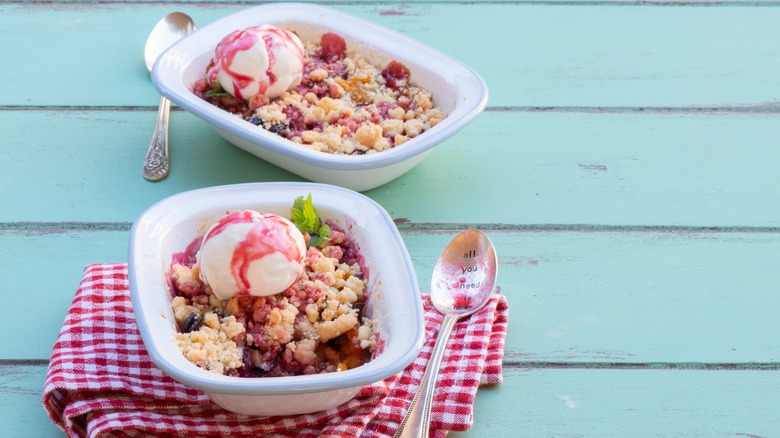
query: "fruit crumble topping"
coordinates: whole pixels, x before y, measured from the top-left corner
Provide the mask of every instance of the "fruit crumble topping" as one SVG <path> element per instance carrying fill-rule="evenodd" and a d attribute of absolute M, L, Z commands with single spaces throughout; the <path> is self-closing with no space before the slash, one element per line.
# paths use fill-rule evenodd
<path fill-rule="evenodd" d="M 336 33 L 324 33 L 318 42 L 306 42 L 301 82 L 277 97 L 269 99 L 266 95 L 259 93 L 246 99 L 238 98 L 226 92 L 219 82 L 212 80 L 215 61 L 211 61 L 204 76 L 193 84 L 193 92 L 202 99 L 251 123 L 312 150 L 336 154 L 354 155 L 375 153 L 398 146 L 419 135 L 442 121 L 447 115 L 441 108 L 435 107 L 431 93 L 413 82 L 409 68 L 398 61 L 392 61 L 383 67 L 372 64 L 361 55 L 348 48 L 344 39 Z"/>
<path fill-rule="evenodd" d="M 198 253 L 203 237 L 199 237 L 182 252 L 174 255 L 169 276 L 173 295 L 172 308 L 179 331 L 175 336 L 175 342 L 186 358 L 197 366 L 216 373 L 240 377 L 268 377 L 323 373 L 351 369 L 364 364 L 376 346 L 373 321 L 363 316 L 366 280 L 360 265 L 357 245 L 334 223 L 321 221 L 309 198 L 296 200 L 292 216 L 293 222 L 302 232 L 307 245 L 302 274 L 290 287 L 275 295 L 257 296 L 240 293 L 221 300 L 201 277 Z"/>

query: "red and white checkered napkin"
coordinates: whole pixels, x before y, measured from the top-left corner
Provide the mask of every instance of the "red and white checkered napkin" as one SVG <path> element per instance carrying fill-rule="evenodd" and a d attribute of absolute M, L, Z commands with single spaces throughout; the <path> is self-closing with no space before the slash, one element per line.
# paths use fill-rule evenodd
<path fill-rule="evenodd" d="M 434 338 L 442 319 L 425 296 L 427 342 L 421 354 L 406 370 L 383 381 L 363 387 L 354 399 L 328 411 L 298 416 L 256 417 L 233 414 L 213 405 L 204 393 L 172 380 L 153 364 L 148 356 L 137 328 L 128 290 L 127 266 L 123 264 L 99 264 L 88 266 L 54 347 L 43 393 L 43 403 L 52 420 L 71 437 L 126 436 L 249 436 L 308 437 L 330 436 L 349 437 L 388 437 L 394 434 L 419 383 L 433 347 Z M 433 410 L 432 435 L 442 437 L 450 430 L 465 431 L 472 425 L 474 399 L 478 386 L 501 383 L 508 308 L 504 296 L 493 296 L 487 307 L 456 327 L 441 368 Z"/>

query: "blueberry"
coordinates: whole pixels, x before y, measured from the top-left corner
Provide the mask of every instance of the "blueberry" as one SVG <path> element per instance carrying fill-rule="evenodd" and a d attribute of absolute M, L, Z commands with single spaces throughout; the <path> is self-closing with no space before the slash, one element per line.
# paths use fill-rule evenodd
<path fill-rule="evenodd" d="M 283 123 L 272 124 L 271 126 L 268 130 L 273 133 L 280 135 L 283 131 L 287 129 L 287 126 Z"/>
<path fill-rule="evenodd" d="M 187 318 L 182 325 L 182 332 L 187 333 L 197 330 L 203 322 L 203 318 L 198 315 L 197 313 L 193 312 Z"/>

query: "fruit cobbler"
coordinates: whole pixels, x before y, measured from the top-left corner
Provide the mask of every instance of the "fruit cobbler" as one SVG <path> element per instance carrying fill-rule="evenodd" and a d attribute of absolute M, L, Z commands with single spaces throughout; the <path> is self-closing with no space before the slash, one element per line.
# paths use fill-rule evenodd
<path fill-rule="evenodd" d="M 341 36 L 334 33 L 324 33 L 318 41 L 303 43 L 294 33 L 271 26 L 260 26 L 233 32 L 220 42 L 203 78 L 193 83 L 193 92 L 206 101 L 266 130 L 316 151 L 349 155 L 368 154 L 383 151 L 402 144 L 440 123 L 446 116 L 445 110 L 435 107 L 431 93 L 412 82 L 410 68 L 395 60 L 383 66 L 374 65 L 350 48 Z"/>
<path fill-rule="evenodd" d="M 207 233 L 193 241 L 184 251 L 173 256 L 169 277 L 173 296 L 172 307 L 178 330 L 175 341 L 184 356 L 199 367 L 216 373 L 241 377 L 266 377 L 324 373 L 350 369 L 363 365 L 376 345 L 372 321 L 364 316 L 366 278 L 361 267 L 358 247 L 336 224 L 321 221 L 309 195 L 295 200 L 290 220 L 276 215 L 247 210 L 229 212 L 211 226 Z"/>

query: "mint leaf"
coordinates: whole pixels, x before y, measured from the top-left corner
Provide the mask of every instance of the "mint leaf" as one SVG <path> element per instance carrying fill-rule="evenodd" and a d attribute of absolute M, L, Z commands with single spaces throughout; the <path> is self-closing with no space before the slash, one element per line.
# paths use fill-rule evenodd
<path fill-rule="evenodd" d="M 304 199 L 301 195 L 301 197 L 295 199 L 291 212 L 291 220 L 297 227 L 301 232 L 306 232 L 307 227 L 306 223 L 307 219 L 304 212 Z"/>
<path fill-rule="evenodd" d="M 301 232 L 310 234 L 309 246 L 314 247 L 318 246 L 322 243 L 330 240 L 330 228 L 327 224 L 323 224 L 316 209 L 313 204 L 310 192 L 307 197 L 300 196 L 294 201 L 291 213 L 291 217 L 292 221 Z"/>
<path fill-rule="evenodd" d="M 206 92 L 205 95 L 207 97 L 219 97 L 228 96 L 229 94 L 224 90 L 219 82 L 215 82 L 217 81 L 211 83 L 212 89 Z"/>
<path fill-rule="evenodd" d="M 326 240 L 324 241 L 330 240 L 331 236 L 331 231 L 330 227 L 326 224 L 322 224 L 319 229 L 318 233 L 321 239 Z"/>
<path fill-rule="evenodd" d="M 326 224 L 322 224 L 316 234 L 311 234 L 309 244 L 309 246 L 316 247 L 325 242 L 329 241 L 331 237 L 330 234 L 330 227 Z"/>

